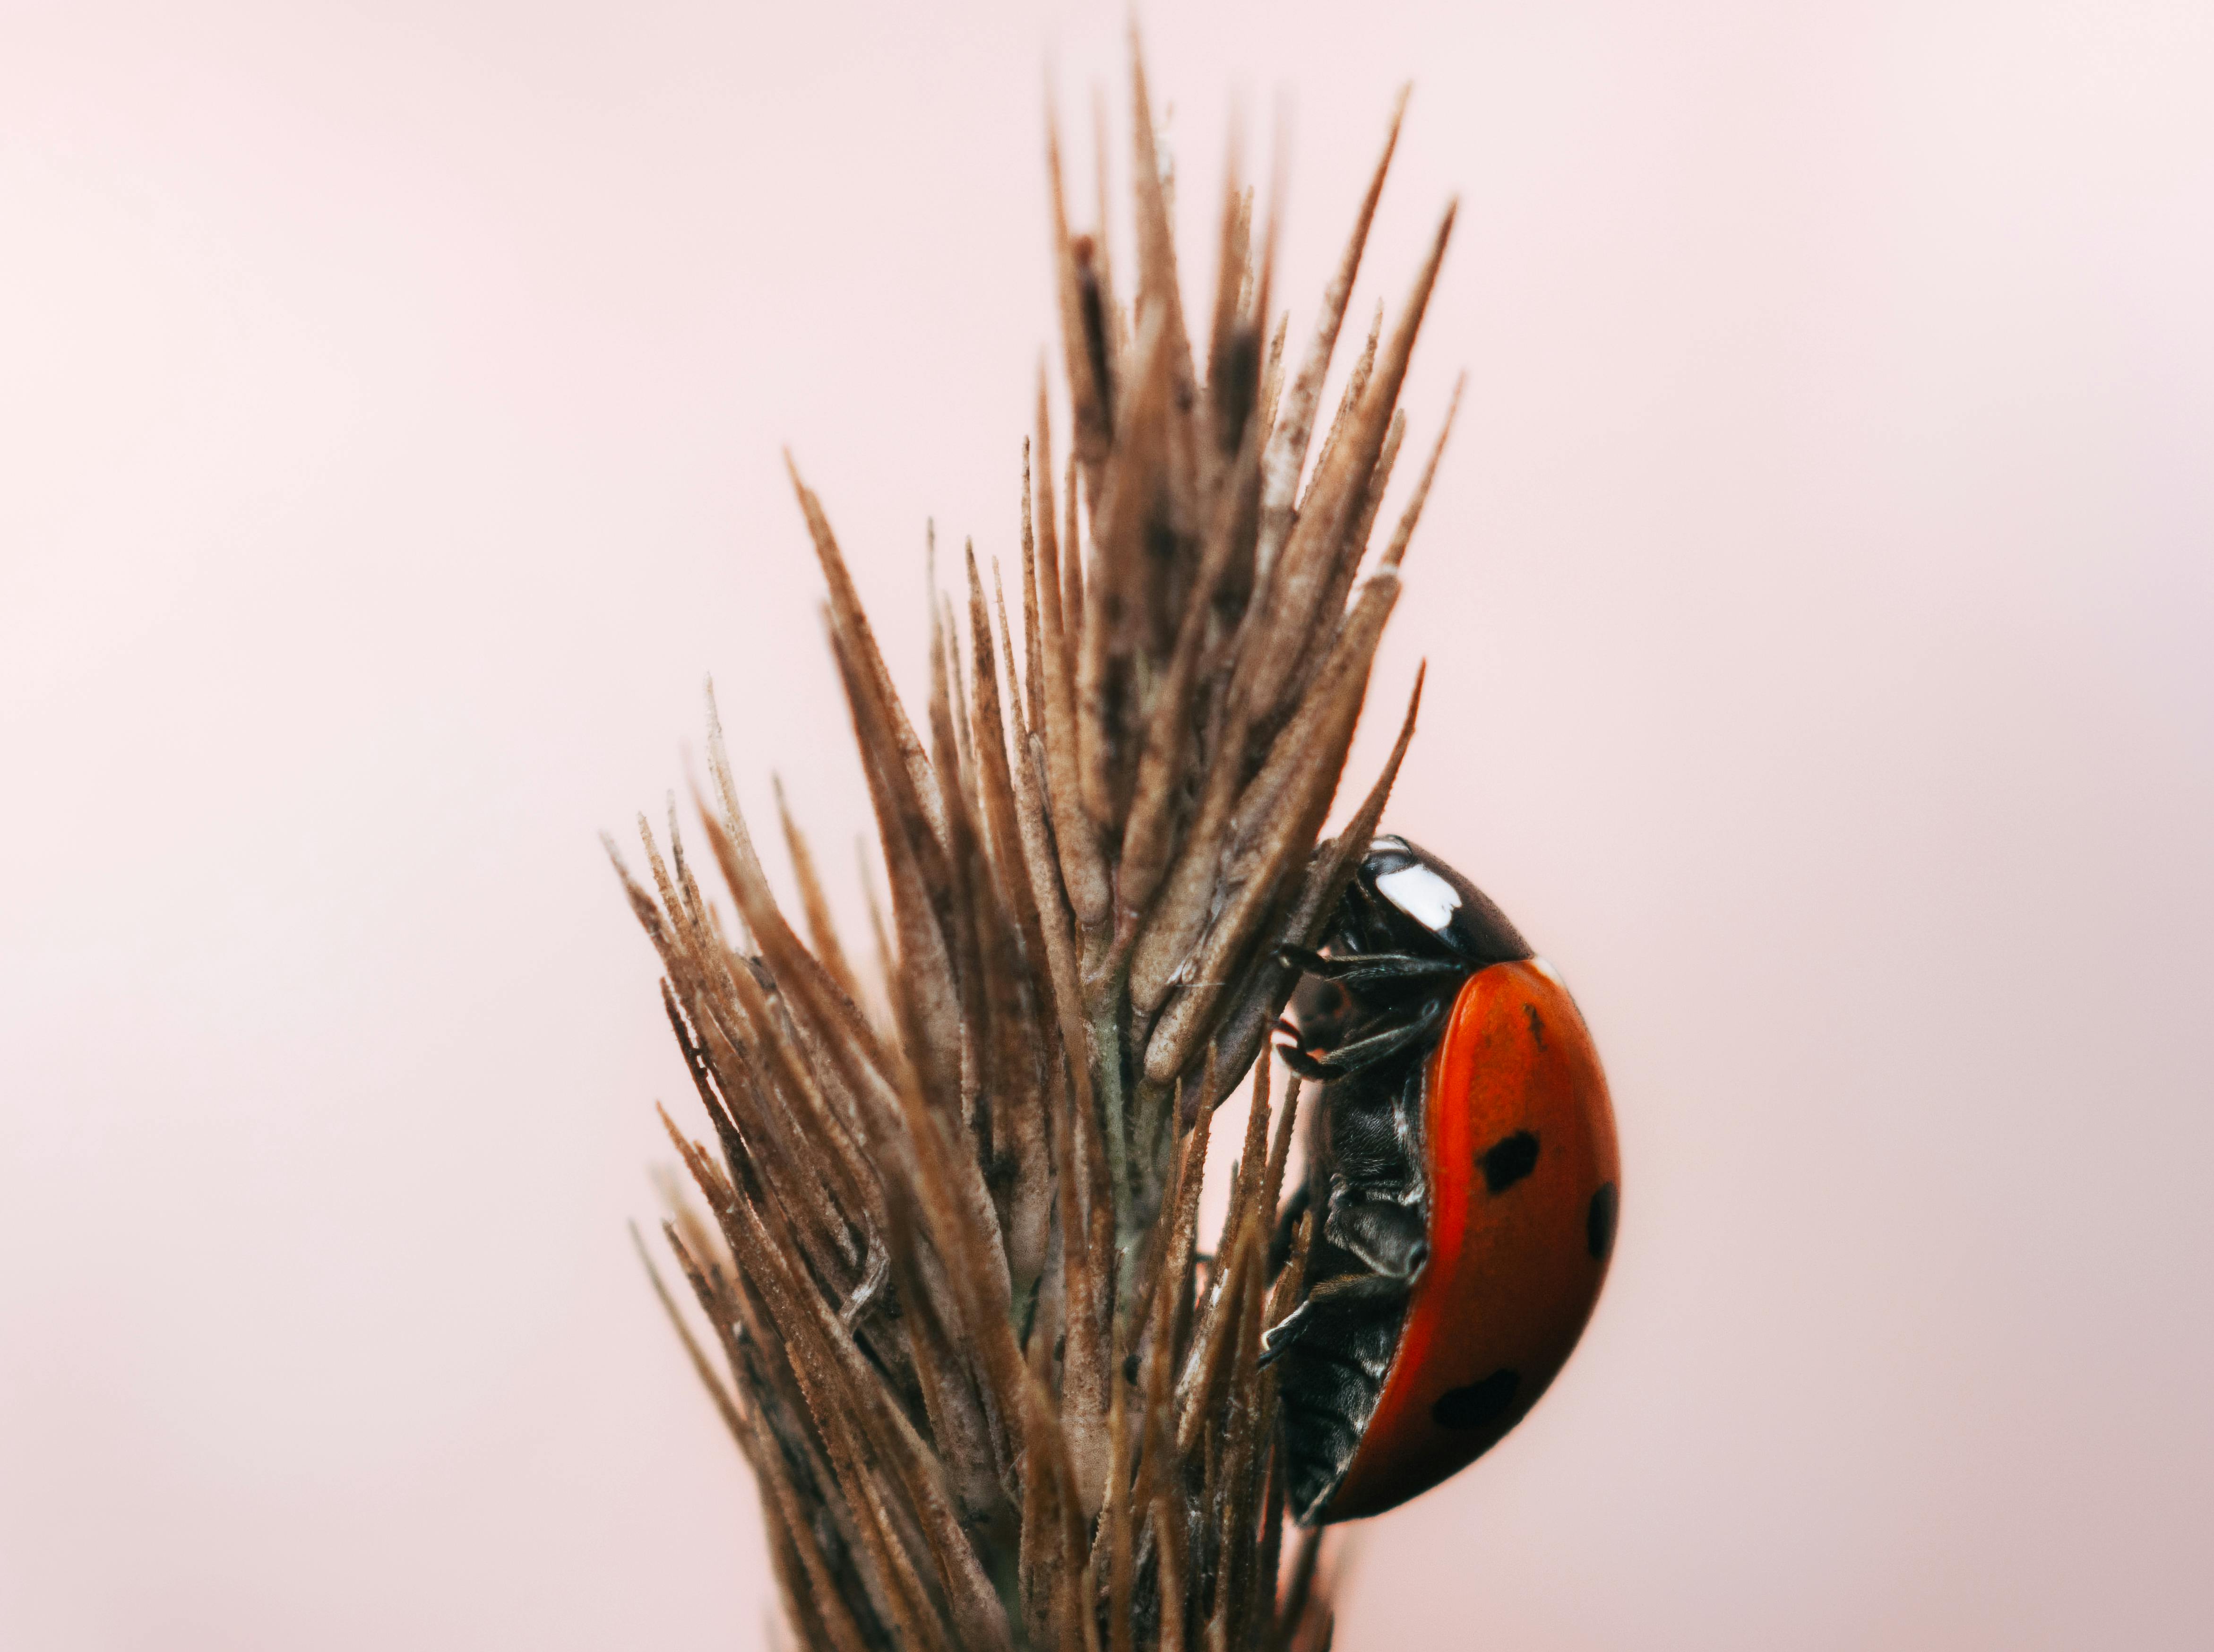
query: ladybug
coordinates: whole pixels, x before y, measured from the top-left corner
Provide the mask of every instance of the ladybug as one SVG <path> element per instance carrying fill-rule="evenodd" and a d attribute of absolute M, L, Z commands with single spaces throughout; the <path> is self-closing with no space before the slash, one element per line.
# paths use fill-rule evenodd
<path fill-rule="evenodd" d="M 1534 1404 L 1568 1358 L 1595 1305 L 1612 1253 L 1618 1202 L 1618 1153 L 1608 1091 L 1590 1034 L 1566 987 L 1491 901 L 1460 874 L 1401 837 L 1374 838 L 1316 952 L 1288 948 L 1280 956 L 1302 974 L 1277 1053 L 1292 1069 L 1324 1086 L 1308 1128 L 1308 1177 L 1282 1210 L 1273 1261 L 1281 1269 L 1300 1217 L 1318 1212 L 1300 1302 L 1269 1333 L 1263 1358 L 1277 1368 L 1291 1510 L 1307 1527 L 1379 1514 L 1436 1484 L 1495 1445 Z"/>

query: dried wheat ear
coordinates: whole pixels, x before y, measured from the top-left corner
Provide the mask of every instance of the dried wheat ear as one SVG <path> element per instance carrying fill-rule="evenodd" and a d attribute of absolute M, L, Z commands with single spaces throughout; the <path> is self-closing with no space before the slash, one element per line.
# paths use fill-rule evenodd
<path fill-rule="evenodd" d="M 1000 571 L 965 557 L 965 612 L 933 596 L 929 702 L 920 731 L 897 695 L 823 508 L 795 473 L 793 485 L 828 586 L 827 625 L 876 816 L 890 909 L 874 913 L 875 992 L 834 928 L 807 842 L 777 797 L 802 922 L 796 927 L 769 889 L 713 713 L 702 831 L 735 909 L 727 918 L 703 896 L 670 810 L 666 849 L 640 820 L 650 887 L 615 864 L 664 967 L 663 1002 L 712 1129 L 698 1142 L 663 1115 L 697 1199 L 670 1185 L 665 1239 L 707 1331 L 653 1278 L 686 1349 L 755 1478 L 791 1640 L 824 1652 L 1326 1648 L 1331 1567 L 1310 1532 L 1280 1568 L 1285 1524 L 1273 1372 L 1257 1367 L 1261 1337 L 1298 1294 L 1306 1233 L 1272 1281 L 1267 1256 L 1300 1101 L 1296 1081 L 1276 1107 L 1259 1052 L 1294 984 L 1276 948 L 1312 945 L 1374 828 L 1415 725 L 1411 701 L 1390 759 L 1341 833 L 1320 841 L 1443 433 L 1379 554 L 1366 554 L 1407 427 L 1398 395 L 1453 219 L 1450 208 L 1388 333 L 1380 308 L 1310 464 L 1324 386 L 1399 128 L 1398 111 L 1306 352 L 1287 373 L 1283 320 L 1270 323 L 1273 242 L 1232 167 L 1202 365 L 1187 320 L 1145 76 L 1134 67 L 1135 298 L 1125 308 L 1103 235 L 1071 232 L 1057 143 L 1047 150 L 1072 451 L 1057 473 L 1043 381 L 1021 502 L 1020 630 L 1011 626 Z M 1251 1071 L 1252 1101 L 1223 1229 L 1208 1255 L 1196 1229 L 1211 1118 Z"/>

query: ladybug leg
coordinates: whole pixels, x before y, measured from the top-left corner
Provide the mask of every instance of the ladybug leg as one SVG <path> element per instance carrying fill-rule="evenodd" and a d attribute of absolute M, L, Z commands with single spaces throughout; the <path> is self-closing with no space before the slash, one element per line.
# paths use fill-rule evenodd
<path fill-rule="evenodd" d="M 1379 1199 L 1347 1199 L 1342 1188 L 1334 1192 L 1324 1225 L 1324 1235 L 1330 1242 L 1363 1263 L 1377 1278 L 1410 1283 L 1425 1264 L 1429 1252 L 1425 1218 L 1418 1207 Z"/>
<path fill-rule="evenodd" d="M 1287 1352 L 1316 1322 L 1318 1315 L 1332 1316 L 1395 1309 L 1405 1298 L 1430 1254 L 1423 1218 L 1418 1208 L 1384 1200 L 1348 1199 L 1342 1184 L 1333 1190 L 1323 1237 L 1363 1263 L 1371 1271 L 1333 1278 L 1314 1288 L 1292 1312 L 1265 1334 L 1261 1363 L 1265 1367 Z M 1294 1195 L 1300 1213 L 1309 1207 Z"/>
<path fill-rule="evenodd" d="M 1333 1312 L 1396 1307 L 1409 1294 L 1412 1282 L 1404 1277 L 1369 1275 L 1343 1276 L 1320 1286 L 1300 1306 L 1302 1313 L 1312 1309 Z"/>
<path fill-rule="evenodd" d="M 1312 1324 L 1312 1301 L 1311 1298 L 1300 1303 L 1281 1320 L 1264 1331 L 1262 1349 L 1257 1362 L 1257 1368 L 1266 1369 L 1289 1351 L 1301 1336 Z"/>
<path fill-rule="evenodd" d="M 1426 1037 L 1442 1013 L 1442 1005 L 1434 998 L 1425 1000 L 1419 1012 L 1404 1020 L 1393 1022 L 1375 1033 L 1336 1047 L 1328 1062 L 1318 1061 L 1305 1053 L 1286 1046 L 1278 1046 L 1278 1054 L 1294 1071 L 1308 1078 L 1329 1082 L 1389 1059 Z"/>
<path fill-rule="evenodd" d="M 1277 949 L 1279 961 L 1310 976 L 1356 988 L 1427 979 L 1467 975 L 1471 965 L 1459 959 L 1426 958 L 1407 953 L 1353 953 L 1330 958 L 1308 950 L 1287 946 Z"/>
<path fill-rule="evenodd" d="M 1333 1279 L 1318 1287 L 1281 1320 L 1264 1333 L 1258 1364 L 1263 1369 L 1290 1351 L 1301 1337 L 1327 1319 L 1339 1320 L 1395 1309 L 1405 1300 L 1412 1284 L 1409 1278 L 1373 1275 L 1358 1275 Z"/>

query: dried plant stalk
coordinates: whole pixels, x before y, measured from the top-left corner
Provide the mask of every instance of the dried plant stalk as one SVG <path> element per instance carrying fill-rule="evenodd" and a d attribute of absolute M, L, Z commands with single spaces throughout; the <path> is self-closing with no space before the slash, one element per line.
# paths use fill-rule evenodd
<path fill-rule="evenodd" d="M 1103 236 L 1071 231 L 1057 142 L 1047 150 L 1072 448 L 1059 489 L 1043 388 L 1022 484 L 1019 660 L 1000 571 L 963 558 L 957 602 L 933 598 L 930 696 L 919 724 L 897 695 L 825 511 L 795 472 L 793 484 L 828 585 L 827 624 L 874 811 L 890 908 L 878 921 L 884 996 L 872 1004 L 834 929 L 805 839 L 777 796 L 805 933 L 788 921 L 763 872 L 712 707 L 704 836 L 733 902 L 727 919 L 701 894 L 671 809 L 665 844 L 640 821 L 645 880 L 615 865 L 664 966 L 663 1000 L 709 1127 L 705 1142 L 668 1127 L 699 1203 L 672 1196 L 664 1237 L 709 1331 L 695 1334 L 657 1270 L 654 1282 L 715 1405 L 755 1472 L 792 1638 L 825 1652 L 1326 1648 L 1333 1623 L 1315 1533 L 1303 1533 L 1280 1579 L 1284 1500 L 1273 1374 L 1257 1364 L 1261 1336 L 1296 1297 L 1307 1234 L 1271 1277 L 1274 1219 L 1300 1098 L 1295 1081 L 1277 1105 L 1256 1057 L 1294 982 L 1277 949 L 1312 945 L 1375 826 L 1415 724 L 1411 702 L 1390 759 L 1342 833 L 1321 841 L 1435 453 L 1382 554 L 1358 577 L 1404 431 L 1401 383 L 1453 222 L 1450 210 L 1397 320 L 1372 330 L 1317 458 L 1308 462 L 1321 395 L 1398 128 L 1398 112 L 1306 353 L 1292 369 L 1269 310 L 1273 238 L 1232 168 L 1206 338 L 1190 337 L 1143 67 L 1135 69 L 1136 291 L 1125 312 Z M 1252 1100 L 1226 1223 L 1210 1257 L 1199 1250 L 1198 1202 L 1214 1111 L 1252 1073 Z"/>

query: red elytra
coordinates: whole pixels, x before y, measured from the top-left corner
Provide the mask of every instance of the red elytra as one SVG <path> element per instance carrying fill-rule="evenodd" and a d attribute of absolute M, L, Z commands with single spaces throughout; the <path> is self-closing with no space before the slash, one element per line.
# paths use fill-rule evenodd
<path fill-rule="evenodd" d="M 1288 1501 L 1295 1517 L 1310 1526 L 1377 1514 L 1437 1484 L 1485 1452 L 1528 1412 L 1566 1361 L 1593 1308 L 1612 1257 L 1620 1170 L 1610 1098 L 1590 1032 L 1565 987 L 1494 903 L 1452 868 L 1400 838 L 1375 838 L 1330 922 L 1324 953 L 1285 951 L 1305 975 L 1279 1055 L 1323 1088 L 1309 1121 L 1309 1177 L 1285 1209 L 1279 1257 L 1304 1214 L 1314 1216 L 1300 1302 L 1269 1335 L 1265 1359 L 1279 1366 Z"/>
<path fill-rule="evenodd" d="M 1467 978 L 1426 1068 L 1424 1117 L 1430 1201 L 1428 1261 L 1411 1291 L 1396 1355 L 1357 1451 L 1328 1505 L 1332 1521 L 1379 1513 L 1431 1488 L 1483 1453 L 1526 1414 L 1567 1361 L 1596 1305 L 1611 1251 L 1619 1162 L 1610 1098 L 1591 1037 L 1572 998 L 1542 960 L 1495 964 Z M 1529 1172 L 1498 1195 L 1490 1192 L 1481 1161 L 1487 1148 L 1526 1133 L 1541 1144 Z"/>

